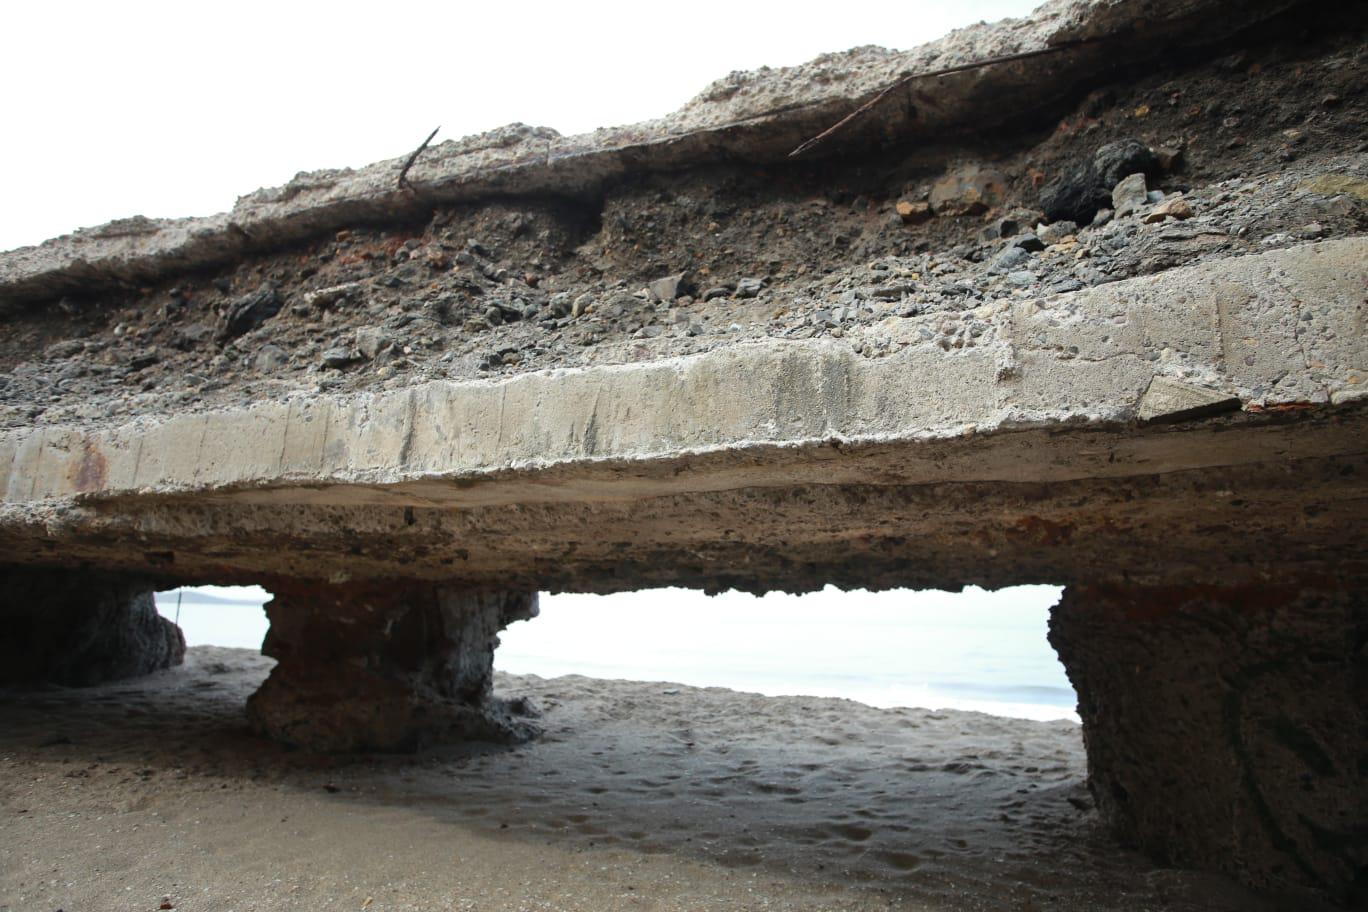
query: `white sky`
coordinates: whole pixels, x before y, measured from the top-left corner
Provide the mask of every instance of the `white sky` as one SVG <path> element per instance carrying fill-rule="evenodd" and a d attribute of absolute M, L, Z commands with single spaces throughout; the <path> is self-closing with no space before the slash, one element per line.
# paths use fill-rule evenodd
<path fill-rule="evenodd" d="M 973 22 L 1027 14 L 1034 0 L 960 0 L 956 2 L 845 0 L 839 3 L 755 3 L 688 0 L 684 3 L 396 2 L 269 3 L 249 0 L 226 4 L 17 0 L 6 5 L 0 32 L 0 83 L 5 89 L 0 125 L 0 251 L 120 217 L 204 215 L 228 209 L 239 194 L 284 183 L 298 171 L 358 165 L 406 154 L 436 125 L 440 141 L 518 121 L 552 127 L 566 134 L 665 115 L 732 70 L 797 64 L 825 52 L 866 44 L 908 48 Z"/>

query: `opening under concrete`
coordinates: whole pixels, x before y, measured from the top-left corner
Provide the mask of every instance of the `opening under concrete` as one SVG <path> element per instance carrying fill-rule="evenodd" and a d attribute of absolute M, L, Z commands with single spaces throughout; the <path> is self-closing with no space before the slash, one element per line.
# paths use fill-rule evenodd
<path fill-rule="evenodd" d="M 958 709 L 1016 718 L 1078 721 L 1075 692 L 1046 637 L 1049 611 L 1063 590 L 1056 586 L 1017 586 L 992 591 L 970 586 L 961 592 L 934 590 L 846 591 L 830 586 L 819 592 L 794 595 L 776 591 L 760 597 L 735 591 L 709 596 L 698 590 L 668 588 L 607 595 L 542 593 L 536 623 L 513 625 L 501 633 L 494 666 L 506 673 L 551 678 L 567 675 L 716 687 L 771 696 L 810 696 L 849 699 L 878 708 Z M 156 593 L 161 616 L 180 624 L 188 645 L 259 649 L 269 626 L 263 607 L 272 595 L 260 586 L 201 586 Z"/>

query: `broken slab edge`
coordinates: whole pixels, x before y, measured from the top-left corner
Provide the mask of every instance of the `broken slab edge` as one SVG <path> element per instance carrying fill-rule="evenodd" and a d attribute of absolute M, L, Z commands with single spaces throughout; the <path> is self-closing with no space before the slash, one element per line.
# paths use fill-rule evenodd
<path fill-rule="evenodd" d="M 1368 378 L 1368 339 L 1357 322 L 1360 290 L 1368 280 L 1368 236 L 1224 260 L 1044 299 L 992 302 L 982 310 L 992 326 L 977 345 L 953 352 L 916 339 L 917 320 L 895 320 L 889 331 L 909 339 L 907 346 L 879 359 L 860 356 L 845 342 L 771 341 L 732 345 L 681 358 L 529 373 L 498 381 L 435 381 L 398 391 L 293 399 L 110 426 L 29 428 L 0 433 L 0 503 L 13 506 L 60 500 L 239 492 L 287 487 L 378 486 L 443 482 L 459 493 L 492 479 L 692 460 L 720 465 L 810 456 L 825 447 L 940 447 L 960 439 L 988 451 L 984 438 L 1032 430 L 1086 430 L 1198 418 L 1214 407 L 1263 412 L 1237 420 L 1268 420 L 1330 409 L 1356 410 L 1362 398 L 1334 399 Z M 1312 324 L 1288 325 L 1303 302 L 1316 303 L 1325 316 Z M 1356 453 L 1363 443 L 1343 434 L 1332 447 Z M 1000 366 L 1006 358 L 1015 366 L 1005 380 Z M 1223 451 L 1199 457 L 1240 460 Z"/>

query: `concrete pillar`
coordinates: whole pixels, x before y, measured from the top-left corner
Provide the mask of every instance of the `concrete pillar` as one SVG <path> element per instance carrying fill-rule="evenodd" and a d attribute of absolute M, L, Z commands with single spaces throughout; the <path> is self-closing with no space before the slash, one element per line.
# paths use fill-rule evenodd
<path fill-rule="evenodd" d="M 159 616 L 154 603 L 152 585 L 144 581 L 80 569 L 6 568 L 0 568 L 0 683 L 45 682 L 71 686 L 89 686 L 105 681 L 141 675 L 182 663 L 185 649 L 184 637 L 177 626 Z"/>
<path fill-rule="evenodd" d="M 1361 588 L 1240 587 L 1068 588 L 1052 615 L 1049 635 L 1077 691 L 1088 757 L 1089 785 L 1100 812 L 1124 842 L 1139 847 L 1164 864 L 1226 871 L 1253 885 L 1274 888 L 1314 887 L 1344 902 L 1368 885 L 1368 595 Z"/>
<path fill-rule="evenodd" d="M 248 713 L 255 729 L 271 738 L 315 751 L 406 751 L 436 742 L 466 739 L 512 741 L 528 738 L 537 731 L 532 721 L 491 695 L 493 655 L 499 630 L 511 622 L 537 615 L 536 593 L 476 592 L 412 583 L 370 582 L 335 585 L 301 581 L 273 584 L 274 598 L 266 607 L 271 625 L 262 652 L 280 661 L 267 680 L 249 700 Z"/>

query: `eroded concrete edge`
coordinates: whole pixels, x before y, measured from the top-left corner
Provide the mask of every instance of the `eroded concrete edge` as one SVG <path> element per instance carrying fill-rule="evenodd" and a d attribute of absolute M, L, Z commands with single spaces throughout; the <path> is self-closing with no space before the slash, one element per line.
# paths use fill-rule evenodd
<path fill-rule="evenodd" d="M 0 434 L 0 489 L 5 503 L 303 486 L 383 486 L 431 480 L 456 483 L 614 463 L 646 463 L 714 453 L 755 454 L 827 444 L 906 446 L 1030 429 L 1101 427 L 1136 420 L 1156 379 L 1257 410 L 1350 403 L 1368 395 L 1368 344 L 1364 329 L 1368 265 L 1368 238 L 1356 237 L 1215 262 L 1045 299 L 996 302 L 980 310 L 990 329 L 974 347 L 950 351 L 916 340 L 916 319 L 890 322 L 910 343 L 887 357 L 868 360 L 840 342 L 767 342 L 733 346 L 694 356 L 655 362 L 539 372 L 498 381 L 434 382 L 394 392 L 304 398 L 96 429 L 45 427 Z M 1238 461 L 1238 453 L 1217 448 L 1201 459 Z"/>

